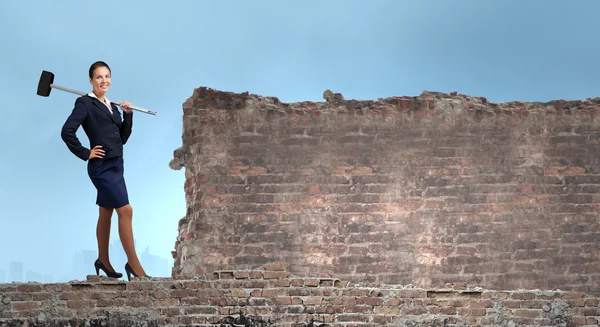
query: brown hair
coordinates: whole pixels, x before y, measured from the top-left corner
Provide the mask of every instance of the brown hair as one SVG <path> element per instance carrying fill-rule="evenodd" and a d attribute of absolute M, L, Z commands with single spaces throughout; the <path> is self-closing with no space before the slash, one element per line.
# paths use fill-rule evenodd
<path fill-rule="evenodd" d="M 93 78 L 93 73 L 97 67 L 106 67 L 111 73 L 110 67 L 105 62 L 101 61 L 96 61 L 90 66 L 89 71 L 89 78 Z"/>

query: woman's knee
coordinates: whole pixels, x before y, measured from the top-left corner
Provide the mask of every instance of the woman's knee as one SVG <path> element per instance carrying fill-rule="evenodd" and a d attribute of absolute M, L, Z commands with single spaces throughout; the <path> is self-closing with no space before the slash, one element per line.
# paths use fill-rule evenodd
<path fill-rule="evenodd" d="M 117 209 L 116 210 L 120 218 L 123 217 L 128 217 L 130 218 L 132 216 L 133 210 L 131 206 L 132 205 L 127 204 Z"/>
<path fill-rule="evenodd" d="M 111 218 L 113 213 L 113 209 L 111 208 L 99 207 L 99 213 L 100 217 L 106 219 Z"/>

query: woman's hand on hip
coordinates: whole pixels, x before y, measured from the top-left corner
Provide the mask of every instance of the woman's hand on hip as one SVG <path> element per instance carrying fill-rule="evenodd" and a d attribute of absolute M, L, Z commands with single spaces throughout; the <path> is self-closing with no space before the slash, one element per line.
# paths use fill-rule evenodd
<path fill-rule="evenodd" d="M 129 108 L 132 104 L 129 102 L 125 100 L 126 101 L 121 102 L 119 105 L 123 111 L 129 114 L 132 113 L 132 109 L 130 108 Z"/>
<path fill-rule="evenodd" d="M 100 149 L 103 147 L 100 145 L 96 145 L 90 152 L 89 160 L 90 159 L 99 158 L 103 158 L 104 154 L 104 150 Z"/>

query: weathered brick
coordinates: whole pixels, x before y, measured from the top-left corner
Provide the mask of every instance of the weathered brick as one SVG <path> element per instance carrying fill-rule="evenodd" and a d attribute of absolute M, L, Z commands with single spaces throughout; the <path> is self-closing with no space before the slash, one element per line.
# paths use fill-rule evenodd
<path fill-rule="evenodd" d="M 13 293 L 11 294 L 10 295 L 10 299 L 13 301 L 33 301 L 33 294 L 31 293 Z"/>
<path fill-rule="evenodd" d="M 131 290 L 152 290 L 153 285 L 151 282 L 141 281 L 137 281 L 132 283 L 127 284 L 127 288 Z"/>
<path fill-rule="evenodd" d="M 568 300 L 569 299 L 580 299 L 584 298 L 586 294 L 583 292 L 570 292 L 565 294 L 564 294 L 563 298 Z"/>
<path fill-rule="evenodd" d="M 510 295 L 511 298 L 517 300 L 531 300 L 536 298 L 535 294 L 531 293 L 519 293 L 515 292 Z"/>
<path fill-rule="evenodd" d="M 332 305 L 333 304 L 336 305 L 347 305 L 345 306 L 353 305 L 357 303 L 357 299 L 353 297 L 337 297 L 331 300 Z"/>
<path fill-rule="evenodd" d="M 427 311 L 428 310 L 424 307 L 418 306 L 404 306 L 406 307 L 402 307 L 401 310 L 402 314 L 409 315 L 421 315 L 426 313 Z"/>
<path fill-rule="evenodd" d="M 292 298 L 290 297 L 277 297 L 274 299 L 274 303 L 278 305 L 291 305 L 292 303 Z"/>
<path fill-rule="evenodd" d="M 304 282 L 304 286 L 311 287 L 315 287 L 319 286 L 319 280 L 317 279 L 305 279 Z"/>
<path fill-rule="evenodd" d="M 42 301 L 51 299 L 52 295 L 48 293 L 33 293 L 32 296 L 32 300 L 35 301 Z"/>
<path fill-rule="evenodd" d="M 573 317 L 571 321 L 573 321 L 571 322 L 577 326 L 582 325 L 586 325 L 587 323 L 587 318 L 585 317 Z"/>
<path fill-rule="evenodd" d="M 170 292 L 169 296 L 175 298 L 193 297 L 197 296 L 198 292 L 194 290 L 186 289 L 182 289 L 178 290 L 175 290 Z"/>
<path fill-rule="evenodd" d="M 218 310 L 214 307 L 202 306 L 195 306 L 193 307 L 186 307 L 184 310 L 184 314 L 189 315 L 195 315 L 199 314 L 204 315 L 209 315 L 216 314 Z"/>
<path fill-rule="evenodd" d="M 599 307 L 600 302 L 599 299 L 588 299 L 585 304 L 589 307 Z"/>
<path fill-rule="evenodd" d="M 337 321 L 342 322 L 365 322 L 369 321 L 369 317 L 361 314 L 351 314 L 353 315 L 347 314 L 342 314 L 337 317 Z"/>
<path fill-rule="evenodd" d="M 232 297 L 244 297 L 244 298 L 248 296 L 248 292 L 246 290 L 242 289 L 232 289 L 231 291 L 230 289 L 229 295 Z"/>
<path fill-rule="evenodd" d="M 263 273 L 263 278 L 266 279 L 283 279 L 288 278 L 290 274 L 288 272 L 282 271 L 266 271 L 264 272 Z"/>
<path fill-rule="evenodd" d="M 258 271 L 252 271 L 250 274 L 250 278 L 253 279 L 262 279 L 262 273 Z"/>
<path fill-rule="evenodd" d="M 162 300 L 156 300 L 152 302 L 152 306 L 157 307 L 174 307 L 180 305 L 180 303 L 181 303 L 179 299 L 166 299 Z"/>
<path fill-rule="evenodd" d="M 92 308 L 94 305 L 94 303 L 90 301 L 80 300 L 71 300 L 66 302 L 68 303 L 66 304 L 67 308 L 73 309 Z"/>
<path fill-rule="evenodd" d="M 541 312 L 538 310 L 516 310 L 515 315 L 515 316 L 519 317 L 530 318 L 538 318 L 541 316 Z"/>
<path fill-rule="evenodd" d="M 303 303 L 306 305 L 321 305 L 323 301 L 323 298 L 321 297 L 308 297 Z"/>
<path fill-rule="evenodd" d="M 356 303 L 360 305 L 360 304 L 365 305 L 374 306 L 378 306 L 382 305 L 384 301 L 382 298 L 378 298 L 366 297 L 367 298 L 362 298 L 357 300 Z"/>
<path fill-rule="evenodd" d="M 33 284 L 33 285 L 28 284 L 25 284 L 17 286 L 17 291 L 20 292 L 28 293 L 35 292 L 41 292 L 43 289 L 42 285 L 37 285 Z"/>
<path fill-rule="evenodd" d="M 156 291 L 152 293 L 152 297 L 158 299 L 164 299 L 168 297 L 170 295 L 167 292 L 163 291 Z"/>
<path fill-rule="evenodd" d="M 12 305 L 13 309 L 17 311 L 22 311 L 35 309 L 39 308 L 39 302 L 14 302 Z"/>
<path fill-rule="evenodd" d="M 285 290 L 275 289 L 266 289 L 261 291 L 261 296 L 264 297 L 275 297 L 280 295 L 284 295 L 286 293 Z"/>

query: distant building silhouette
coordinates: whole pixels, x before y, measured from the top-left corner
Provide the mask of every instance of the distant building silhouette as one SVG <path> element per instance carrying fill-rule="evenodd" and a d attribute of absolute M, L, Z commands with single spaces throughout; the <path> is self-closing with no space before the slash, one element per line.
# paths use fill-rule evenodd
<path fill-rule="evenodd" d="M 139 253 L 139 249 L 135 248 L 138 253 L 139 258 L 147 274 L 157 277 L 166 277 L 170 276 L 171 267 L 170 267 L 168 259 L 163 258 L 159 256 L 151 254 L 148 246 L 143 253 Z M 116 239 L 111 244 L 109 248 L 109 253 L 112 266 L 118 271 L 122 272 L 125 276 L 124 267 L 127 262 L 127 257 L 123 249 L 120 239 Z M 137 243 L 134 238 L 134 248 Z"/>
<path fill-rule="evenodd" d="M 42 275 L 36 272 L 31 271 L 27 271 L 26 276 L 25 282 L 43 282 L 43 278 Z"/>
<path fill-rule="evenodd" d="M 50 274 L 46 274 L 45 273 L 43 282 L 46 283 L 53 283 L 54 281 L 54 279 L 52 275 Z"/>
<path fill-rule="evenodd" d="M 117 238 L 109 245 L 109 254 L 111 263 L 113 267 L 116 271 L 120 272 L 125 276 L 124 267 L 127 262 L 127 258 L 122 246 L 122 244 L 119 238 Z M 134 238 L 134 248 L 136 242 Z"/>
<path fill-rule="evenodd" d="M 88 275 L 95 275 L 94 263 L 98 257 L 97 249 L 92 250 L 82 250 L 77 252 L 73 255 L 70 272 L 64 273 L 61 271 L 57 273 L 50 269 L 41 271 L 25 271 L 24 267 L 26 263 L 19 261 L 11 261 L 8 265 L 8 270 L 4 269 L 0 269 L 0 283 L 22 282 L 59 283 L 67 282 L 75 280 L 85 280 Z M 145 270 L 149 275 L 159 277 L 170 277 L 174 259 L 170 258 L 170 252 L 167 256 L 163 257 L 150 253 L 150 247 L 147 247 L 141 254 L 137 248 L 139 257 Z M 117 272 L 121 272 L 125 276 L 124 266 L 127 262 L 127 258 L 119 238 L 116 236 L 109 246 L 109 254 L 111 263 Z M 134 239 L 134 246 L 138 243 Z M 105 275 L 102 271 L 100 275 Z M 53 272 L 58 275 L 52 275 Z"/>
<path fill-rule="evenodd" d="M 85 280 L 88 275 L 95 275 L 94 263 L 97 258 L 97 251 L 83 250 L 76 254 L 73 259 L 72 268 L 72 274 L 71 279 L 76 280 Z"/>
<path fill-rule="evenodd" d="M 156 255 L 150 254 L 148 246 L 140 256 L 140 259 L 145 270 L 148 275 L 158 277 L 170 277 L 171 273 L 171 268 L 169 264 L 169 260 Z"/>
<path fill-rule="evenodd" d="M 9 265 L 9 275 L 10 273 L 9 280 L 11 282 L 22 282 L 24 281 L 23 270 L 23 262 L 19 262 L 11 261 Z"/>

